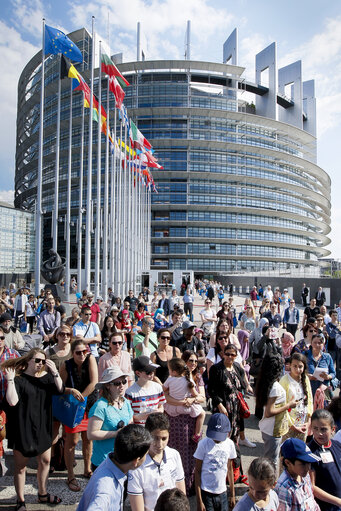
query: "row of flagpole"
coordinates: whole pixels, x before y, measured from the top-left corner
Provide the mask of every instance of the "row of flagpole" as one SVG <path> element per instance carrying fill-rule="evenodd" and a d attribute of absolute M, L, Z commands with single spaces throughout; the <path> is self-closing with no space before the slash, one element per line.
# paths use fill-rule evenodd
<path fill-rule="evenodd" d="M 70 84 L 66 210 L 64 229 L 66 264 L 65 289 L 67 299 L 69 296 L 72 270 L 77 272 L 78 290 L 85 289 L 90 290 L 92 273 L 92 261 L 95 261 L 93 289 L 96 295 L 102 294 L 106 300 L 108 287 L 112 287 L 116 296 L 123 296 L 131 289 L 136 290 L 137 277 L 141 274 L 141 269 L 149 269 L 150 253 L 150 235 L 151 183 L 155 187 L 147 166 L 159 166 L 151 153 L 143 154 L 152 147 L 128 117 L 123 103 L 124 93 L 113 77 L 106 74 L 106 110 L 102 108 L 102 82 L 101 43 L 99 47 L 98 98 L 96 105 L 98 120 L 96 200 L 92 197 L 93 171 L 92 167 L 93 145 L 94 76 L 95 40 L 93 16 L 92 27 L 91 77 L 89 88 L 75 68 L 71 66 L 67 75 L 71 79 Z M 46 35 L 45 27 L 49 28 L 48 52 L 56 54 L 55 48 L 59 48 L 62 42 L 68 48 L 59 59 L 60 76 L 58 85 L 54 201 L 51 232 L 54 250 L 58 251 L 60 134 L 61 85 L 62 69 L 64 53 L 79 62 L 81 54 L 77 47 L 60 31 L 46 26 L 43 19 L 39 141 L 36 214 L 36 294 L 39 294 L 41 256 L 42 250 L 41 244 L 42 232 L 43 136 L 44 116 Z M 70 269 L 71 250 L 72 147 L 73 90 L 82 90 L 80 160 L 78 202 L 78 216 L 76 224 L 77 268 Z M 88 162 L 86 178 L 86 209 L 83 208 L 85 107 L 89 108 Z M 113 137 L 111 137 L 109 122 L 109 90 L 114 93 L 116 107 L 120 109 L 119 145 L 116 140 L 117 124 L 117 109 L 113 110 Z M 104 195 L 102 198 L 102 132 L 105 136 Z M 85 212 L 85 243 L 84 268 L 82 268 L 83 226 Z M 134 147 L 132 147 L 130 125 L 134 126 Z M 74 87 L 73 79 L 78 80 L 80 87 Z M 92 258 L 92 247 L 93 241 L 95 250 Z M 115 67 L 108 57 L 105 66 L 110 62 Z M 146 149 L 141 141 L 146 144 Z"/>

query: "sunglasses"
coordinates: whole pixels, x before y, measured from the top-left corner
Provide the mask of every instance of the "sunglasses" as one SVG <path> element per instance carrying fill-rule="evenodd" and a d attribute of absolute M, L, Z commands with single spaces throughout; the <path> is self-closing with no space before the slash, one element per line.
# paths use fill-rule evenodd
<path fill-rule="evenodd" d="M 218 338 L 218 340 L 222 340 L 227 339 L 227 336 L 222 336 Z"/>
<path fill-rule="evenodd" d="M 75 354 L 78 355 L 86 354 L 87 352 L 87 350 L 85 349 L 83 350 L 81 350 L 75 351 Z"/>
<path fill-rule="evenodd" d="M 117 387 L 121 385 L 126 385 L 127 381 L 125 378 L 124 380 L 122 380 L 115 382 L 109 382 L 109 385 L 112 385 Z"/>
<path fill-rule="evenodd" d="M 71 334 L 66 332 L 59 332 L 58 335 L 62 336 L 71 337 Z"/>
<path fill-rule="evenodd" d="M 42 363 L 43 365 L 46 364 L 46 359 L 35 358 L 34 361 L 36 364 Z"/>
<path fill-rule="evenodd" d="M 205 304 L 212 304 L 210 303 L 212 302 L 209 301 L 205 302 Z"/>
<path fill-rule="evenodd" d="M 223 353 L 226 355 L 224 356 L 232 357 L 236 357 L 237 355 L 236 353 L 228 352 Z"/>
<path fill-rule="evenodd" d="M 191 362 L 196 364 L 199 362 L 195 359 L 188 359 L 188 362 Z"/>
<path fill-rule="evenodd" d="M 0 336 L 0 340 L 5 340 L 5 336 Z"/>
<path fill-rule="evenodd" d="M 121 345 L 124 343 L 121 341 L 111 341 L 111 344 L 114 345 Z"/>
<path fill-rule="evenodd" d="M 83 313 L 84 316 L 90 316 L 93 314 L 91 313 Z"/>
<path fill-rule="evenodd" d="M 160 338 L 166 340 L 168 339 L 169 340 L 172 338 L 169 336 L 162 336 L 161 334 Z"/>

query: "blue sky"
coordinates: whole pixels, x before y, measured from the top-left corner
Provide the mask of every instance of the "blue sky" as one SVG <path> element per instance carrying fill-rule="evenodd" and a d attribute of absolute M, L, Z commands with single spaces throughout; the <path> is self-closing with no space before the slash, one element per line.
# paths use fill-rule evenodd
<path fill-rule="evenodd" d="M 3 73 L 0 82 L 0 113 L 2 120 L 0 127 L 0 199 L 8 199 L 13 196 L 15 155 L 17 85 L 20 74 L 28 60 L 41 48 L 41 21 L 44 16 L 48 24 L 69 32 L 84 26 L 91 29 L 91 15 L 95 16 L 96 29 L 104 41 L 109 34 L 112 53 L 123 52 L 124 61 L 136 60 L 136 23 L 140 20 L 142 28 L 142 46 L 147 58 L 183 58 L 186 23 L 189 18 L 192 24 L 191 59 L 222 62 L 222 44 L 236 26 L 239 31 L 239 64 L 246 67 L 246 78 L 254 79 L 254 55 L 273 41 L 277 41 L 277 54 L 279 67 L 302 58 L 304 80 L 315 79 L 318 122 L 318 164 L 329 173 L 332 179 L 332 243 L 329 247 L 334 258 L 341 258 L 341 204 L 339 198 L 341 182 L 341 0 L 325 2 L 318 0 L 288 0 L 284 3 L 271 0 L 214 0 L 88 0 L 0 0 L 0 65 Z"/>

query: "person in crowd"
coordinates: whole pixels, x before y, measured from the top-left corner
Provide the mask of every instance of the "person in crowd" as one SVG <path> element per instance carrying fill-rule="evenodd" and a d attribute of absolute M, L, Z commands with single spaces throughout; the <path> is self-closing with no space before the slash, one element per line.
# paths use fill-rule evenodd
<path fill-rule="evenodd" d="M 157 291 L 154 291 L 152 301 L 151 299 L 150 310 L 150 314 L 153 315 L 158 307 L 159 300 L 159 296 Z"/>
<path fill-rule="evenodd" d="M 274 289 L 273 302 L 276 306 L 276 310 L 279 314 L 280 312 L 281 294 L 279 287 L 277 287 Z"/>
<path fill-rule="evenodd" d="M 67 484 L 70 490 L 76 492 L 80 491 L 81 487 L 74 474 L 74 464 L 75 448 L 79 440 L 79 433 L 81 433 L 84 468 L 84 475 L 88 478 L 92 476 L 91 465 L 91 454 L 92 446 L 87 437 L 88 421 L 88 411 L 92 405 L 90 396 L 93 392 L 98 381 L 98 371 L 96 361 L 92 354 L 88 352 L 86 343 L 81 339 L 77 339 L 72 342 L 71 346 L 72 358 L 64 362 L 60 369 L 60 375 L 66 387 L 70 389 L 71 394 L 80 401 L 84 401 L 85 396 L 88 398 L 86 411 L 83 419 L 80 424 L 72 428 L 65 426 L 65 430 L 66 434 L 64 456 L 68 474 Z"/>
<path fill-rule="evenodd" d="M 100 326 L 101 318 L 101 313 L 100 308 L 97 302 L 94 302 L 94 295 L 92 292 L 88 292 L 87 297 L 87 307 L 91 309 L 91 313 L 90 322 L 95 323 L 99 326 Z M 82 307 L 82 310 L 85 306 L 85 303 Z"/>
<path fill-rule="evenodd" d="M 314 318 L 319 314 L 320 310 L 318 306 L 316 304 L 316 299 L 314 298 L 313 297 L 310 301 L 310 305 L 306 307 L 305 306 L 302 323 L 302 327 L 303 329 L 306 324 L 308 319 L 312 317 Z"/>
<path fill-rule="evenodd" d="M 186 289 L 185 293 L 183 296 L 184 312 L 188 317 L 189 315 L 189 319 L 192 323 L 193 319 L 193 312 L 194 296 L 191 294 L 190 289 Z"/>
<path fill-rule="evenodd" d="M 97 362 L 99 358 L 98 347 L 101 342 L 101 336 L 98 324 L 90 319 L 92 315 L 91 308 L 87 306 L 83 306 L 81 310 L 81 320 L 73 326 L 73 334 L 76 340 L 80 340 L 89 347 L 91 353 L 94 357 Z"/>
<path fill-rule="evenodd" d="M 322 288 L 321 285 L 319 288 L 318 286 L 318 291 L 317 291 L 315 296 L 316 304 L 319 307 L 323 305 L 324 305 L 325 301 L 326 301 L 326 297 L 325 293 Z"/>
<path fill-rule="evenodd" d="M 115 297 L 113 301 L 112 302 L 112 307 L 117 307 L 119 311 L 119 312 L 124 309 L 121 297 Z"/>
<path fill-rule="evenodd" d="M 6 399 L 8 405 L 6 409 L 7 421 L 7 435 L 9 448 L 13 449 L 14 461 L 14 480 L 17 496 L 16 511 L 26 511 L 24 492 L 26 475 L 26 468 L 29 458 L 37 456 L 38 462 L 37 478 L 38 486 L 38 502 L 49 504 L 58 504 L 62 501 L 58 496 L 48 494 L 47 489 L 52 440 L 52 394 L 62 394 L 64 388 L 62 380 L 53 361 L 47 360 L 44 351 L 38 348 L 33 348 L 24 357 L 10 359 L 4 362 L 0 369 L 4 371 L 7 382 Z"/>
<path fill-rule="evenodd" d="M 310 323 L 308 323 L 302 328 L 303 337 L 293 348 L 293 352 L 301 353 L 305 355 L 309 354 L 308 353 L 309 348 L 310 348 L 313 335 L 317 333 L 317 329 Z"/>
<path fill-rule="evenodd" d="M 56 296 L 55 299 L 55 310 L 59 312 L 60 314 L 61 322 L 62 324 L 65 320 L 66 316 L 66 311 L 65 307 L 61 304 L 61 300 L 59 296 Z"/>
<path fill-rule="evenodd" d="M 105 302 L 102 296 L 98 295 L 96 298 L 96 302 L 99 307 L 100 311 L 100 320 L 99 324 L 100 330 L 102 330 L 104 325 L 104 321 L 107 315 L 108 314 L 109 314 L 111 306 L 109 303 Z"/>
<path fill-rule="evenodd" d="M 28 301 L 26 302 L 25 307 L 24 319 L 27 323 L 29 327 L 28 333 L 33 334 L 34 327 L 36 318 L 36 307 L 35 298 L 33 294 L 28 295 Z"/>
<path fill-rule="evenodd" d="M 268 298 L 270 302 L 273 302 L 273 299 L 274 297 L 272 289 L 270 285 L 268 285 L 265 290 L 263 296 L 265 297 L 263 298 Z"/>
<path fill-rule="evenodd" d="M 145 462 L 135 471 L 131 472 L 131 476 L 128 480 L 128 493 L 132 511 L 136 511 L 151 510 L 155 508 L 156 502 L 162 491 L 169 489 L 176 488 L 185 494 L 185 488 L 184 473 L 181 459 L 178 451 L 168 446 L 170 425 L 166 414 L 153 413 L 148 416 L 145 427 L 150 433 L 152 440 Z"/>
<path fill-rule="evenodd" d="M 285 288 L 280 298 L 280 303 L 284 314 L 284 311 L 288 308 L 290 304 L 291 298 L 289 294 L 288 289 Z"/>
<path fill-rule="evenodd" d="M 237 362 L 242 364 L 242 358 L 239 353 L 240 345 L 238 339 L 232 332 L 227 321 L 222 319 L 218 324 L 216 333 L 214 337 L 215 341 L 215 345 L 211 347 L 207 355 L 206 366 L 207 366 L 207 370 L 208 374 L 212 365 L 219 363 L 225 356 L 223 355 L 226 344 L 234 344 L 238 351 Z M 210 345 L 212 346 L 211 342 L 212 340 L 212 336 L 211 338 Z"/>
<path fill-rule="evenodd" d="M 284 313 L 283 322 L 284 324 L 284 328 L 295 337 L 298 326 L 300 321 L 299 310 L 295 305 L 295 300 L 291 299 L 287 308 L 285 308 Z"/>
<path fill-rule="evenodd" d="M 249 337 L 249 346 L 251 354 L 254 352 L 254 353 L 258 353 L 257 348 L 257 346 L 263 335 L 263 329 L 264 327 L 269 325 L 269 322 L 267 318 L 260 318 L 258 325 L 250 334 Z"/>
<path fill-rule="evenodd" d="M 313 411 L 313 401 L 311 387 L 307 372 L 307 364 L 306 357 L 299 353 L 293 353 L 290 360 L 290 372 L 282 377 L 280 382 L 286 393 L 286 401 L 290 401 L 294 397 L 297 405 L 289 410 L 289 431 L 282 438 L 283 441 L 287 438 L 299 438 L 305 441 L 307 437 L 310 421 Z"/>
<path fill-rule="evenodd" d="M 240 402 L 237 396 L 238 392 L 244 391 L 252 393 L 252 389 L 248 383 L 243 369 L 238 363 L 234 362 L 237 356 L 238 352 L 237 348 L 232 344 L 227 344 L 224 349 L 224 357 L 222 361 L 212 366 L 209 373 L 208 388 L 208 392 L 212 399 L 212 403 L 214 412 L 223 413 L 229 417 L 231 424 L 231 439 L 235 442 L 237 442 L 241 425 L 240 408 Z"/>
<path fill-rule="evenodd" d="M 59 372 L 61 366 L 64 362 L 72 357 L 71 347 L 72 333 L 72 328 L 65 324 L 57 328 L 52 339 L 52 343 L 45 350 L 46 357 L 54 362 L 56 366 Z"/>
<path fill-rule="evenodd" d="M 259 308 L 259 317 L 262 318 L 264 314 L 270 311 L 270 300 L 267 298 L 263 298 L 261 306 Z"/>
<path fill-rule="evenodd" d="M 204 331 L 205 337 L 209 337 L 214 331 L 217 323 L 218 322 L 217 315 L 215 309 L 211 309 L 211 300 L 207 298 L 205 301 L 205 308 L 200 311 L 200 315 L 202 323 L 201 327 Z"/>
<path fill-rule="evenodd" d="M 177 488 L 171 488 L 173 489 L 168 489 L 162 492 L 158 498 L 155 506 L 154 511 L 172 511 L 176 510 L 179 511 L 190 511 L 190 504 L 188 499 L 186 495 L 182 491 Z"/>
<path fill-rule="evenodd" d="M 80 309 L 83 305 L 87 304 L 88 300 L 88 291 L 85 289 L 84 289 L 81 294 L 81 296 L 78 301 L 77 304 Z"/>
<path fill-rule="evenodd" d="M 258 296 L 262 299 L 263 299 L 264 293 L 264 292 L 261 282 L 258 287 Z"/>
<path fill-rule="evenodd" d="M 12 303 L 12 301 L 9 295 L 9 293 L 4 290 L 3 290 L 1 294 L 0 300 L 0 304 L 4 306 L 5 308 L 5 312 L 7 312 L 11 314 L 12 315 L 14 311 L 14 303 Z"/>
<path fill-rule="evenodd" d="M 133 345 L 135 352 L 135 356 L 138 357 L 142 355 L 142 354 L 148 356 L 158 348 L 157 334 L 153 331 L 154 327 L 154 322 L 153 318 L 146 316 L 142 322 L 141 332 L 135 335 L 133 339 Z"/>
<path fill-rule="evenodd" d="M 326 330 L 328 337 L 327 349 L 332 358 L 335 363 L 337 356 L 336 336 L 341 333 L 339 326 L 338 319 L 338 315 L 336 310 L 332 309 L 329 313 L 330 317 L 330 322 L 326 325 Z"/>
<path fill-rule="evenodd" d="M 157 332 L 160 328 L 164 328 L 169 325 L 168 324 L 167 319 L 162 308 L 157 308 L 159 309 L 156 309 L 153 319 L 154 319 L 154 331 Z"/>
<path fill-rule="evenodd" d="M 189 321 L 184 321 L 182 325 L 183 335 L 178 341 L 178 347 L 181 353 L 187 350 L 192 350 L 198 354 L 198 358 L 200 363 L 205 363 L 205 354 L 203 342 L 195 340 L 194 335 L 195 324 Z"/>
<path fill-rule="evenodd" d="M 305 283 L 303 283 L 301 293 L 302 303 L 303 307 L 306 307 L 307 305 L 307 298 L 309 294 L 309 290 Z"/>
<path fill-rule="evenodd" d="M 118 332 L 113 332 L 109 338 L 109 351 L 100 357 L 98 364 L 98 371 L 99 379 L 102 379 L 103 374 L 106 369 L 112 367 L 119 367 L 127 376 L 127 384 L 125 384 L 124 391 L 133 383 L 133 379 L 131 363 L 131 358 L 129 352 L 122 350 L 123 344 L 123 334 Z"/>
<path fill-rule="evenodd" d="M 177 293 L 176 289 L 173 289 L 171 295 L 169 299 L 170 315 L 172 315 L 174 311 L 174 305 L 177 305 L 179 308 L 180 306 L 180 296 L 177 295 Z"/>
<path fill-rule="evenodd" d="M 2 327 L 0 325 L 0 411 L 3 407 L 3 401 L 6 393 L 7 387 L 7 380 L 4 372 L 1 368 L 1 364 L 8 360 L 18 358 L 20 357 L 20 354 L 15 350 L 7 347 L 5 343 L 5 337 L 4 332 Z"/>
<path fill-rule="evenodd" d="M 115 329 L 116 331 L 121 332 L 122 328 L 122 322 L 121 324 L 122 317 L 122 313 L 124 309 L 123 309 L 120 311 L 118 307 L 114 305 L 114 306 L 111 307 L 109 316 L 111 316 L 113 320 Z"/>
<path fill-rule="evenodd" d="M 25 311 L 25 307 L 27 300 L 27 296 L 24 292 L 24 288 L 19 288 L 15 296 L 14 307 L 14 323 L 15 329 L 17 326 L 19 317 L 23 316 Z"/>
<path fill-rule="evenodd" d="M 281 316 L 278 312 L 278 308 L 276 304 L 272 303 L 270 306 L 270 311 L 264 313 L 262 317 L 267 318 L 270 326 L 273 326 L 278 329 L 281 328 L 282 324 L 282 320 Z"/>
<path fill-rule="evenodd" d="M 91 408 L 89 411 L 89 420 L 87 434 L 88 440 L 93 441 L 93 448 L 91 460 L 91 470 L 95 471 L 98 466 L 105 460 L 110 452 L 114 451 L 115 440 L 120 429 L 132 422 L 133 412 L 130 402 L 124 397 L 128 374 L 122 371 L 119 366 L 115 365 L 104 370 L 96 387 L 101 390 L 101 396 Z"/>
<path fill-rule="evenodd" d="M 257 290 L 257 286 L 253 286 L 253 287 L 250 293 L 250 297 L 252 301 L 254 307 L 258 306 L 257 305 L 257 299 L 258 295 Z"/>
<path fill-rule="evenodd" d="M 286 359 L 290 358 L 295 342 L 294 336 L 291 333 L 287 332 L 283 332 L 282 335 L 281 340 L 282 356 L 284 363 Z"/>
<path fill-rule="evenodd" d="M 255 313 L 254 309 L 252 305 L 247 305 L 245 312 L 242 315 L 240 321 L 240 329 L 248 331 L 250 334 L 257 326 L 257 325 L 255 317 Z"/>
<path fill-rule="evenodd" d="M 200 441 L 194 454 L 195 462 L 195 486 L 197 502 L 197 509 L 223 511 L 234 507 L 235 503 L 235 494 L 233 468 L 233 461 L 237 456 L 234 443 L 230 440 L 229 435 L 231 431 L 231 425 L 227 416 L 221 413 L 215 413 L 210 417 L 207 428 L 206 437 Z M 226 483 L 227 478 L 229 485 L 229 498 L 227 500 Z"/>
<path fill-rule="evenodd" d="M 310 450 L 303 441 L 297 438 L 289 438 L 281 445 L 281 453 L 284 469 L 277 482 L 275 488 L 279 501 L 278 511 L 291 511 L 300 510 L 321 511 L 314 498 L 312 485 L 309 473 L 312 463 L 316 463 L 319 458 L 314 454 Z"/>
<path fill-rule="evenodd" d="M 313 414 L 311 420 L 311 427 L 313 438 L 308 445 L 313 454 L 318 456 L 320 460 L 313 464 L 310 474 L 313 487 L 314 496 L 322 511 L 336 511 L 341 509 L 341 487 L 340 483 L 341 465 L 341 444 L 332 438 L 335 430 L 334 418 L 328 410 L 317 409 Z"/>
<path fill-rule="evenodd" d="M 185 362 L 188 368 L 190 374 L 190 378 L 192 379 L 195 384 L 195 387 L 198 394 L 195 399 L 196 403 L 203 404 L 205 401 L 205 388 L 204 383 L 199 366 L 198 361 L 198 356 L 195 352 L 190 350 L 186 350 L 181 357 Z M 173 404 L 184 404 L 180 402 L 177 403 L 172 401 Z M 187 398 L 190 403 L 191 399 Z"/>
<path fill-rule="evenodd" d="M 146 420 L 150 413 L 154 412 L 158 412 L 162 413 L 164 410 L 165 396 L 161 385 L 153 380 L 157 368 L 157 364 L 152 363 L 150 359 L 146 356 L 141 356 L 133 360 L 133 369 L 137 378 L 136 382 L 126 390 L 125 397 L 130 401 L 134 414 L 133 419 L 135 424 L 145 424 Z"/>
<path fill-rule="evenodd" d="M 157 338 L 159 345 L 157 349 L 152 353 L 150 357 L 152 362 L 158 365 L 155 372 L 156 377 L 163 383 L 166 381 L 169 375 L 169 370 L 168 363 L 171 359 L 176 358 L 180 358 L 181 356 L 180 350 L 176 346 L 171 347 L 170 345 L 171 335 L 169 329 L 163 328 L 157 331 Z"/>
<path fill-rule="evenodd" d="M 230 310 L 230 307 L 228 302 L 226 301 L 222 303 L 221 308 L 217 313 L 217 319 L 219 320 L 224 319 L 228 321 L 232 328 L 233 326 L 233 314 Z"/>
<path fill-rule="evenodd" d="M 336 440 L 340 442 L 341 442 L 341 397 L 340 395 L 336 397 L 333 397 L 327 409 L 332 415 L 334 420 L 336 432 L 337 432 L 334 438 Z"/>
<path fill-rule="evenodd" d="M 80 309 L 77 305 L 77 307 L 73 307 L 71 311 L 71 316 L 70 316 L 66 319 L 65 323 L 72 328 L 80 319 Z"/>
<path fill-rule="evenodd" d="M 148 303 L 149 301 L 149 294 L 151 293 L 150 289 L 146 286 L 144 286 L 143 289 L 142 293 L 144 298 L 145 303 Z"/>
<path fill-rule="evenodd" d="M 220 286 L 218 290 L 218 293 L 217 294 L 219 306 L 221 307 L 224 299 L 224 290 L 223 286 Z"/>
<path fill-rule="evenodd" d="M 311 345 L 307 354 L 307 362 L 308 374 L 310 381 L 313 397 L 314 397 L 317 390 L 322 384 L 330 389 L 330 395 L 333 395 L 333 390 L 337 387 L 339 383 L 337 379 L 333 361 L 329 353 L 323 351 L 324 345 L 324 339 L 323 334 L 314 334 L 312 338 Z M 317 367 L 320 370 L 318 376 L 314 376 Z"/>
<path fill-rule="evenodd" d="M 263 360 L 257 380 L 256 391 L 256 408 L 263 411 L 259 426 L 264 444 L 264 456 L 272 461 L 277 471 L 280 451 L 280 446 L 282 442 L 282 436 L 288 432 L 289 428 L 289 423 L 288 410 L 295 408 L 296 404 L 295 396 L 292 396 L 288 401 L 286 393 L 279 381 L 283 373 L 283 363 L 281 355 L 270 356 L 266 355 Z"/>
<path fill-rule="evenodd" d="M 255 458 L 251 463 L 248 470 L 248 481 L 249 489 L 247 493 L 242 497 L 234 508 L 235 511 L 256 511 L 260 510 L 269 511 L 278 509 L 279 502 L 277 494 L 273 489 L 276 483 L 276 471 L 273 465 L 266 455 L 263 457 Z"/>
<path fill-rule="evenodd" d="M 103 327 L 101 333 L 101 343 L 99 347 L 99 351 L 100 355 L 103 355 L 108 352 L 110 348 L 109 344 L 109 340 L 112 334 L 121 330 L 116 328 L 117 323 L 121 328 L 121 324 L 117 321 L 115 325 L 113 315 L 109 315 L 105 317 Z M 115 311 L 116 317 L 119 311 Z"/>
<path fill-rule="evenodd" d="M 55 310 L 55 299 L 51 296 L 47 301 L 47 309 L 40 314 L 37 326 L 39 332 L 43 338 L 43 343 L 44 347 L 48 346 L 51 342 L 54 335 L 55 330 L 61 325 L 61 316 L 59 312 Z"/>
<path fill-rule="evenodd" d="M 109 454 L 105 460 L 97 469 L 87 485 L 77 508 L 77 511 L 110 511 L 123 509 L 125 481 L 127 480 L 127 473 L 130 473 L 144 463 L 149 448 L 152 440 L 149 431 L 144 427 L 132 424 L 129 424 L 118 432 L 115 442 L 115 451 Z"/>
<path fill-rule="evenodd" d="M 240 355 L 242 359 L 242 363 L 243 367 L 247 374 L 248 376 L 248 371 L 249 367 L 246 362 L 249 357 L 250 352 L 249 351 L 249 332 L 245 330 L 239 330 L 237 335 L 239 344 L 240 345 L 239 352 Z"/>
<path fill-rule="evenodd" d="M 17 351 L 23 349 L 25 342 L 19 330 L 12 326 L 12 318 L 10 314 L 5 312 L 0 317 L 0 325 L 4 334 L 5 338 L 5 344 L 8 348 L 13 349 Z"/>
<path fill-rule="evenodd" d="M 169 316 L 170 310 L 170 304 L 169 300 L 165 291 L 162 291 L 161 296 L 161 298 L 158 303 L 158 307 L 156 308 L 162 308 L 164 312 L 165 317 L 167 318 Z"/>
<path fill-rule="evenodd" d="M 140 302 L 134 312 L 134 319 L 135 317 L 138 321 L 138 326 L 142 326 L 142 321 L 146 314 L 145 311 L 145 304 Z"/>
<path fill-rule="evenodd" d="M 205 418 L 205 413 L 200 404 L 196 400 L 200 393 L 195 389 L 195 384 L 191 377 L 190 372 L 185 361 L 180 358 L 173 358 L 168 362 L 170 375 L 162 386 L 165 393 L 166 401 L 164 408 L 167 414 L 174 417 L 184 414 L 189 414 L 191 417 L 196 418 L 196 425 L 194 434 L 192 438 L 194 442 L 198 442 L 202 435 L 202 429 Z M 168 400 L 168 396 L 173 399 L 179 401 L 184 401 L 184 405 L 174 405 Z M 194 397 L 194 401 L 190 399 Z"/>
<path fill-rule="evenodd" d="M 171 334 L 171 343 L 172 347 L 177 345 L 179 340 L 183 335 L 182 325 L 183 321 L 183 316 L 180 309 L 175 309 L 172 314 L 171 319 L 171 321 L 167 328 Z M 174 306 L 177 307 L 177 305 Z"/>
<path fill-rule="evenodd" d="M 133 314 L 136 309 L 138 305 L 138 299 L 134 296 L 134 292 L 133 290 L 129 290 L 128 296 L 124 299 L 125 302 L 129 302 L 129 309 Z"/>
<path fill-rule="evenodd" d="M 265 355 L 274 355 L 278 354 L 282 355 L 282 350 L 279 335 L 278 329 L 273 326 L 264 325 L 263 330 L 263 335 L 258 343 L 253 345 L 253 353 L 255 354 L 255 358 L 264 359 Z"/>
<path fill-rule="evenodd" d="M 317 328 L 316 326 L 318 333 L 324 334 L 323 335 L 324 337 L 326 342 L 327 342 L 328 336 L 326 328 L 326 325 L 324 321 L 324 316 L 321 314 L 320 314 L 316 316 Z M 328 316 L 330 320 L 330 316 L 328 314 Z"/>

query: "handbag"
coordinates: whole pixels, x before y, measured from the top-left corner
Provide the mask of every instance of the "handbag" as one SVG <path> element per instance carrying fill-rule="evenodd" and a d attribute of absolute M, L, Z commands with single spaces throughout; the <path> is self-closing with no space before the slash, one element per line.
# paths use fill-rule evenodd
<path fill-rule="evenodd" d="M 52 406 L 53 416 L 63 424 L 69 427 L 69 428 L 73 428 L 79 424 L 80 424 L 83 419 L 87 403 L 87 398 L 85 397 L 82 403 L 70 394 L 64 394 L 62 395 L 54 395 L 52 398 Z"/>
<path fill-rule="evenodd" d="M 240 392 L 238 392 L 237 395 L 240 405 L 240 417 L 244 419 L 246 419 L 250 417 L 250 412 L 249 407 L 243 396 L 244 395 Z"/>

